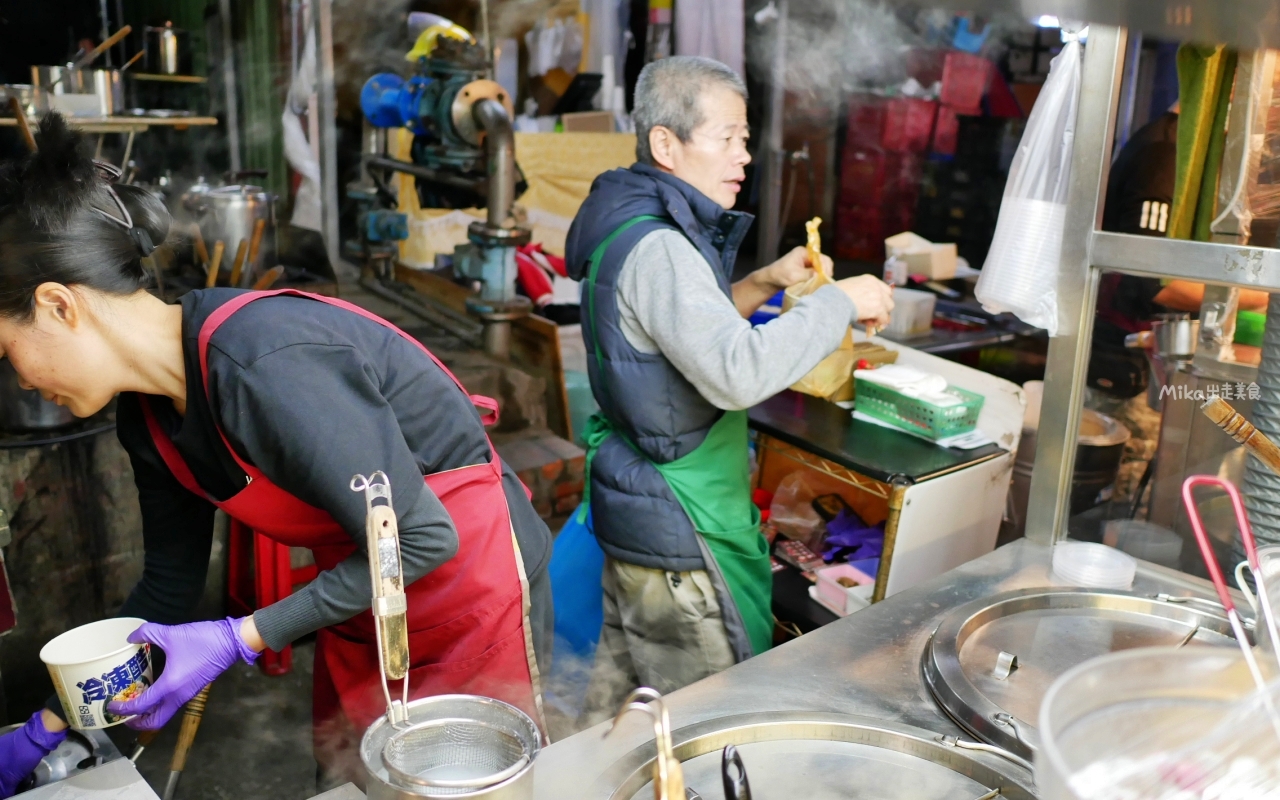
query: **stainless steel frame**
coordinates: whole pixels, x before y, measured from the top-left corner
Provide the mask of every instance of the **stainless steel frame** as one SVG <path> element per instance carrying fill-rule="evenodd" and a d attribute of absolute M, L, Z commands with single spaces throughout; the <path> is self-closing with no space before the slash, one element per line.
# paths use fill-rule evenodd
<path fill-rule="evenodd" d="M 1205 302 L 1231 306 L 1233 293 L 1212 288 L 1218 286 L 1280 291 L 1280 250 L 1223 243 L 1194 242 L 1117 234 L 1098 230 L 1110 161 L 1124 65 L 1127 30 L 1095 24 L 1090 29 L 1075 140 L 1063 252 L 1056 286 L 1061 333 L 1050 341 L 1045 379 L 1046 385 L 1028 513 L 1027 537 L 1045 545 L 1065 537 L 1069 496 L 1088 360 L 1099 277 L 1104 270 L 1151 276 L 1186 279 L 1211 284 Z M 1202 22 L 1211 22 L 1215 13 L 1201 4 L 1187 4 L 1185 29 L 1171 38 L 1206 38 Z M 1110 19 L 1114 12 L 1104 13 L 1098 3 L 1085 3 L 1090 18 Z M 1207 14 L 1191 28 L 1192 7 Z"/>

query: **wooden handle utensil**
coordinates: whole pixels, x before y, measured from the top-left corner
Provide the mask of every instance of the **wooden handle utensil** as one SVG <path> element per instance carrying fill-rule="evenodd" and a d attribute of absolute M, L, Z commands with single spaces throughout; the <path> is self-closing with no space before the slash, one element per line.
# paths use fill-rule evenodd
<path fill-rule="evenodd" d="M 209 253 L 203 239 L 201 230 L 198 224 L 193 223 L 191 227 L 191 233 L 193 240 L 193 244 L 194 254 L 199 263 L 207 268 L 210 262 Z"/>
<path fill-rule="evenodd" d="M 249 277 L 255 273 L 257 267 L 259 252 L 265 229 L 266 219 L 258 219 L 255 223 L 250 242 L 245 272 L 246 282 Z"/>
<path fill-rule="evenodd" d="M 211 684 L 204 687 L 199 693 L 185 704 L 177 741 L 170 766 L 170 774 L 163 795 L 163 800 L 172 800 L 202 719 L 207 702 Z"/>
<path fill-rule="evenodd" d="M 213 288 L 216 284 L 220 269 L 221 264 L 225 249 L 225 244 L 221 241 L 216 241 L 213 252 L 208 264 L 206 280 L 206 288 Z"/>
<path fill-rule="evenodd" d="M 146 50 L 141 50 L 132 57 L 120 68 L 120 72 L 123 72 L 127 70 L 139 61 L 145 54 Z"/>
<path fill-rule="evenodd" d="M 401 606 L 406 606 L 398 543 L 398 525 L 394 510 L 390 505 L 370 507 L 367 519 L 367 532 L 369 552 L 378 556 L 376 561 L 370 558 L 375 599 L 375 619 L 380 629 L 385 675 L 392 680 L 402 679 L 407 675 L 409 664 L 406 610 L 396 610 Z M 378 613 L 379 600 L 388 607 L 385 615 Z"/>
<path fill-rule="evenodd" d="M 103 53 L 123 39 L 123 38 L 133 31 L 130 25 L 125 25 L 76 62 L 74 63 L 73 68 L 78 69 L 86 67 L 94 61 Z"/>
<path fill-rule="evenodd" d="M 229 286 L 236 288 L 238 287 L 248 248 L 248 242 L 242 239 L 238 245 L 231 272 Z"/>
<path fill-rule="evenodd" d="M 1280 448 L 1268 437 L 1259 431 L 1228 403 L 1219 397 L 1214 397 L 1206 401 L 1201 407 L 1202 412 L 1237 442 L 1243 445 L 1255 456 L 1276 474 L 1280 475 Z"/>
<path fill-rule="evenodd" d="M 37 151 L 37 146 L 27 118 L 21 102 L 17 97 L 11 96 L 7 99 L 12 112 L 16 118 L 20 132 L 28 150 L 33 153 Z"/>
<path fill-rule="evenodd" d="M 277 265 L 263 275 L 252 287 L 254 291 L 264 291 L 270 288 L 285 272 L 285 268 L 281 265 Z"/>

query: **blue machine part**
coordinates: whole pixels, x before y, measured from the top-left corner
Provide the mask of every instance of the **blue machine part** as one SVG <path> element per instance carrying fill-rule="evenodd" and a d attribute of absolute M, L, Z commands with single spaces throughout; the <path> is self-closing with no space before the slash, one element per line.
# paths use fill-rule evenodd
<path fill-rule="evenodd" d="M 407 240 L 409 236 L 408 219 L 406 214 L 384 209 L 376 209 L 368 212 L 364 215 L 364 231 L 366 240 L 370 242 L 390 242 Z"/>
<path fill-rule="evenodd" d="M 517 299 L 516 282 L 518 270 L 515 258 L 516 247 L 486 245 L 476 242 L 457 246 L 454 253 L 455 270 L 465 276 L 481 282 L 478 310 L 484 311 L 483 302 L 507 303 Z"/>
<path fill-rule="evenodd" d="M 407 127 L 419 136 L 429 133 L 420 113 L 423 97 L 432 82 L 431 78 L 417 74 L 407 81 L 392 73 L 380 73 L 370 78 L 363 87 L 360 99 L 361 108 L 367 119 L 376 127 L 385 128 Z"/>

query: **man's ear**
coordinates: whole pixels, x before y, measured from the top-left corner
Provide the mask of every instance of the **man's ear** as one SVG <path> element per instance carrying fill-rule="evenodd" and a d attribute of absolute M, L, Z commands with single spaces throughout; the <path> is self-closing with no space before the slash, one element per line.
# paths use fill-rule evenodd
<path fill-rule="evenodd" d="M 675 149 L 678 145 L 678 139 L 671 130 L 663 126 L 655 126 L 649 130 L 649 141 L 650 149 L 655 165 L 667 172 L 675 171 Z"/>

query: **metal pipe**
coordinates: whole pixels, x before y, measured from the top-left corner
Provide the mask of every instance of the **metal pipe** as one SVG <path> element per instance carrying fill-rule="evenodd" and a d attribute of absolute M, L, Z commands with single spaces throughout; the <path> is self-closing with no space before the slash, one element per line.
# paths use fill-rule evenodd
<path fill-rule="evenodd" d="M 488 164 L 487 223 L 491 228 L 500 228 L 505 226 L 515 199 L 515 178 L 514 133 L 511 120 L 502 104 L 493 99 L 482 99 L 473 106 L 472 115 L 478 125 L 485 133 L 485 145 Z"/>
<path fill-rule="evenodd" d="M 229 159 L 230 170 L 235 173 L 241 170 L 240 138 L 236 82 L 235 53 L 232 35 L 232 21 L 231 0 L 219 0 L 219 12 L 221 33 L 222 69 L 226 104 Z"/>
<path fill-rule="evenodd" d="M 486 321 L 483 327 L 483 350 L 489 355 L 500 360 L 510 360 L 511 331 L 511 320 L 499 320 L 497 321 Z"/>
<path fill-rule="evenodd" d="M 367 167 L 392 170 L 420 177 L 436 183 L 474 191 L 479 194 L 484 194 L 487 188 L 485 181 L 473 181 L 450 174 L 437 171 L 424 166 L 384 156 L 373 156 L 366 159 Z"/>
<path fill-rule="evenodd" d="M 319 120 L 322 211 L 322 228 L 326 249 L 336 274 L 341 264 L 341 246 L 339 228 L 339 180 L 337 158 L 336 106 L 333 22 L 333 0 L 318 0 L 317 28 L 318 40 L 317 58 L 318 64 L 317 100 Z"/>
<path fill-rule="evenodd" d="M 779 218 L 782 197 L 783 135 L 786 55 L 785 50 L 788 10 L 788 0 L 777 0 L 778 17 L 774 20 L 774 45 L 768 88 L 769 96 L 765 105 L 763 125 L 764 133 L 760 150 L 758 224 L 759 224 L 757 265 L 763 266 L 773 262 L 778 256 L 781 227 L 786 221 Z"/>

